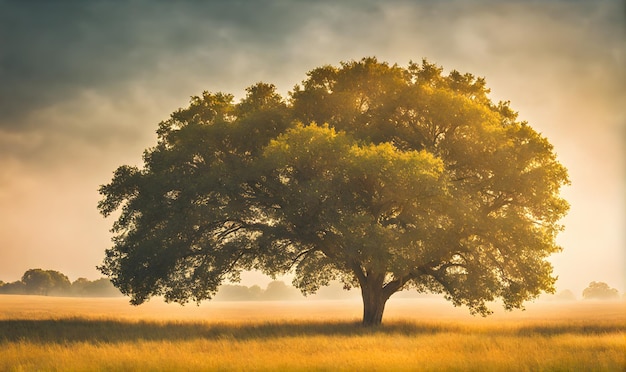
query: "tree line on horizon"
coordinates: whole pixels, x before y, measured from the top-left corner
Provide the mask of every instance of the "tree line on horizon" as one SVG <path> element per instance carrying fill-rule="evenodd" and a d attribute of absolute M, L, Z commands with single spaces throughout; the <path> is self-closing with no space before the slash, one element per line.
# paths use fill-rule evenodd
<path fill-rule="evenodd" d="M 72 282 L 65 274 L 55 270 L 44 270 L 39 268 L 26 270 L 20 280 L 5 283 L 0 279 L 0 294 L 34 295 L 49 296 L 92 297 L 117 297 L 122 296 L 121 292 L 106 278 L 91 280 L 81 277 Z M 233 284 L 226 284 L 222 285 L 216 298 L 217 301 L 261 301 L 284 300 L 296 300 L 304 298 L 295 287 L 286 284 L 282 281 L 272 281 L 264 289 L 257 285 L 248 286 Z M 341 286 L 331 286 L 317 296 L 321 299 L 336 299 L 351 297 L 344 292 Z"/>
<path fill-rule="evenodd" d="M 12 282 L 4 282 L 0 279 L 0 294 L 55 296 L 84 297 L 118 297 L 122 296 L 121 292 L 106 278 L 91 280 L 81 277 L 72 282 L 65 274 L 55 270 L 44 270 L 39 268 L 27 270 L 19 280 Z M 258 285 L 247 286 L 234 284 L 225 284 L 221 286 L 215 301 L 265 301 L 288 300 L 298 300 L 303 298 L 302 294 L 294 287 L 286 284 L 282 281 L 275 281 L 269 282 L 265 290 Z M 328 287 L 316 297 L 323 299 L 333 299 L 347 298 L 351 296 L 345 292 L 340 285 Z"/>
<path fill-rule="evenodd" d="M 20 280 L 6 283 L 0 280 L 0 294 L 36 295 L 45 296 L 95 297 L 118 297 L 123 295 L 107 278 L 96 279 L 92 281 L 81 277 L 72 282 L 65 274 L 55 270 L 45 270 L 38 268 L 27 270 L 22 276 Z M 280 281 L 271 281 L 264 290 L 258 285 L 249 286 L 226 284 L 221 286 L 219 295 L 216 300 L 228 301 L 277 300 L 295 300 L 303 298 L 300 292 L 295 288 Z"/>
<path fill-rule="evenodd" d="M 39 269 L 28 269 L 20 280 L 6 283 L 0 280 L 0 294 L 41 295 L 50 296 L 93 297 L 118 297 L 122 296 L 121 292 L 106 278 L 91 280 L 81 277 L 71 282 L 67 276 L 57 270 L 45 270 Z M 305 297 L 296 288 L 281 281 L 274 280 L 264 289 L 257 285 L 248 286 L 236 284 L 222 284 L 214 300 L 218 301 L 273 301 L 300 300 Z M 582 291 L 582 298 L 592 300 L 614 300 L 620 298 L 619 291 L 606 283 L 593 281 Z M 358 298 L 358 293 L 346 292 L 340 282 L 335 282 L 320 290 L 313 298 L 328 300 Z M 549 297 L 554 300 L 563 301 L 573 301 L 578 298 L 571 290 L 567 289 Z M 409 298 L 431 297 L 427 295 L 404 291 L 397 294 L 397 297 Z M 626 292 L 620 297 L 626 300 Z"/>
<path fill-rule="evenodd" d="M 38 268 L 27 270 L 19 280 L 13 282 L 5 283 L 0 280 L 0 294 L 13 294 L 32 295 L 55 296 L 97 297 L 111 297 L 122 296 L 121 292 L 115 288 L 109 279 L 103 278 L 91 280 L 81 277 L 72 282 L 69 279 L 65 274 L 55 270 L 45 270 Z"/>

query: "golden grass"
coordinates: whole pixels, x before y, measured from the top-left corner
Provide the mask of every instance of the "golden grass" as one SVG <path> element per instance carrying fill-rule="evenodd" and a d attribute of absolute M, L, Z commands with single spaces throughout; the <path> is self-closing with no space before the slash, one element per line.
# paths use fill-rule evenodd
<path fill-rule="evenodd" d="M 365 328 L 358 323 L 360 303 L 351 301 L 212 303 L 183 308 L 154 301 L 138 308 L 129 307 L 124 299 L 71 299 L 21 296 L 0 296 L 0 371 L 60 370 L 79 371 L 149 370 L 154 371 L 192 370 L 412 370 L 574 371 L 584 370 L 621 371 L 626 370 L 626 303 L 531 304 L 526 312 L 498 313 L 487 319 L 469 317 L 465 311 L 434 300 L 390 300 L 383 327 Z"/>

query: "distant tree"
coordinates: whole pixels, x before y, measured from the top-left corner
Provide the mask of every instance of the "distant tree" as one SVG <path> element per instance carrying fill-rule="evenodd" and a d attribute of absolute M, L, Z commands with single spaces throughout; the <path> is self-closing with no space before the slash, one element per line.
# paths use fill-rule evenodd
<path fill-rule="evenodd" d="M 85 294 L 85 290 L 88 285 L 89 285 L 90 281 L 83 277 L 81 277 L 72 282 L 71 285 L 70 291 L 72 295 L 77 296 L 81 296 Z"/>
<path fill-rule="evenodd" d="M 220 286 L 218 291 L 215 297 L 216 300 L 231 301 L 251 301 L 259 299 L 259 293 L 255 293 L 246 286 L 228 284 Z"/>
<path fill-rule="evenodd" d="M 71 287 L 71 283 L 68 277 L 64 274 L 58 271 L 52 270 L 47 270 L 52 280 L 52 286 L 48 293 L 54 295 L 64 295 L 68 294 Z"/>
<path fill-rule="evenodd" d="M 295 288 L 291 286 L 286 285 L 283 281 L 273 281 L 268 284 L 266 290 L 262 293 L 261 299 L 266 300 L 272 301 L 279 300 L 290 300 L 301 299 L 302 297 L 301 293 Z"/>
<path fill-rule="evenodd" d="M 53 284 L 52 279 L 49 273 L 41 269 L 31 269 L 26 271 L 23 275 L 21 279 L 22 283 L 24 283 L 26 291 L 31 294 L 46 295 L 52 286 Z"/>
<path fill-rule="evenodd" d="M 72 283 L 71 292 L 74 296 L 95 297 L 109 297 L 122 296 L 118 289 L 114 287 L 110 280 L 107 278 L 101 278 L 94 281 L 91 281 L 85 278 L 79 278 Z"/>
<path fill-rule="evenodd" d="M 547 256 L 561 249 L 554 241 L 569 205 L 559 195 L 560 186 L 568 183 L 567 171 L 557 160 L 551 144 L 525 122 L 520 122 L 507 102 L 491 103 L 484 79 L 453 71 L 445 75 L 442 68 L 424 61 L 403 67 L 366 59 L 317 68 L 283 100 L 273 85 L 261 83 L 248 88 L 246 97 L 236 105 L 231 94 L 205 92 L 159 124 L 157 145 L 145 151 L 143 167 L 121 166 L 115 172 L 112 182 L 99 188 L 103 198 L 97 207 L 105 217 L 120 209 L 121 213 L 113 226 L 114 242 L 99 269 L 136 305 L 160 294 L 168 301 L 210 300 L 224 280 L 237 281 L 242 270 L 256 269 L 270 275 L 294 272 L 294 285 L 307 295 L 337 279 L 347 287 L 361 287 L 364 325 L 380 324 L 387 299 L 396 292 L 410 287 L 420 292 L 442 293 L 455 305 L 467 305 L 472 313 L 490 314 L 486 302 L 499 298 L 507 309 L 518 308 L 544 291 L 553 292 L 555 279 Z"/>
<path fill-rule="evenodd" d="M 609 287 L 607 283 L 602 282 L 598 282 L 592 281 L 588 287 L 584 289 L 582 295 L 584 299 L 603 299 L 601 300 L 615 299 L 619 298 L 619 294 L 617 289 Z"/>
<path fill-rule="evenodd" d="M 262 296 L 263 292 L 263 288 L 262 290 L 261 287 L 257 285 L 254 285 L 250 287 L 249 288 L 250 297 L 253 299 L 258 299 Z"/>
<path fill-rule="evenodd" d="M 113 297 L 122 295 L 120 291 L 114 286 L 108 278 L 101 278 L 96 280 L 92 281 L 86 285 L 84 293 L 85 296 L 98 297 Z"/>
<path fill-rule="evenodd" d="M 5 283 L 0 287 L 0 293 L 5 294 L 24 294 L 26 293 L 26 289 L 24 283 L 21 281 L 17 281 L 13 282 Z"/>
<path fill-rule="evenodd" d="M 58 294 L 67 293 L 71 286 L 71 283 L 67 276 L 57 271 L 52 270 L 30 269 L 24 273 L 21 280 L 24 284 L 27 293 L 41 295 Z"/>
<path fill-rule="evenodd" d="M 240 285 L 235 285 L 229 284 L 220 286 L 219 290 L 215 296 L 215 300 L 228 301 L 250 301 L 267 300 L 271 301 L 276 300 L 292 300 L 302 298 L 301 294 L 294 287 L 286 285 L 283 281 L 271 281 L 265 290 L 261 289 L 257 284 L 251 287 Z"/>

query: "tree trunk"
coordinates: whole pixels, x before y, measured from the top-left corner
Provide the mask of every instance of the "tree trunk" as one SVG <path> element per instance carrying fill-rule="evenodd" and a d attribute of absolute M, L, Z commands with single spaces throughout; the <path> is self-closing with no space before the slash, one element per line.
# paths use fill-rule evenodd
<path fill-rule="evenodd" d="M 361 288 L 363 303 L 363 317 L 362 324 L 366 326 L 376 326 L 381 324 L 386 301 L 390 297 L 385 295 L 383 289 L 378 286 L 372 285 L 362 285 Z"/>

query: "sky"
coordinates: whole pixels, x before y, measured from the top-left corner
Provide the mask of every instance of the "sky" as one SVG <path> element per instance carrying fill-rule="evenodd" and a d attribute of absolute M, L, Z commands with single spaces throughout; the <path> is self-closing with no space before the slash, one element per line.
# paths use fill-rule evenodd
<path fill-rule="evenodd" d="M 233 93 L 238 100 L 244 96 L 246 87 L 261 81 L 275 84 L 283 96 L 306 77 L 306 72 L 316 67 L 370 56 L 403 66 L 425 58 L 449 71 L 454 69 L 485 78 L 493 101 L 510 100 L 512 109 L 552 143 L 559 159 L 569 170 L 572 183 L 562 193 L 572 206 L 558 240 L 564 251 L 550 257 L 558 277 L 557 290 L 569 289 L 578 295 L 592 281 L 603 281 L 622 292 L 626 291 L 626 165 L 624 161 L 626 83 L 626 2 L 617 0 L 577 1 L 371 1 L 130 1 L 36 1 L 0 0 L 0 281 L 17 281 L 28 268 L 58 269 L 72 280 L 82 277 L 95 280 L 101 276 L 95 267 L 101 263 L 111 238 L 112 219 L 105 219 L 97 212 L 98 187 L 109 182 L 115 169 L 122 164 L 140 165 L 143 150 L 156 144 L 157 124 L 202 91 Z M 270 279 L 254 273 L 245 275 L 243 284 L 265 283 Z"/>

